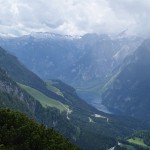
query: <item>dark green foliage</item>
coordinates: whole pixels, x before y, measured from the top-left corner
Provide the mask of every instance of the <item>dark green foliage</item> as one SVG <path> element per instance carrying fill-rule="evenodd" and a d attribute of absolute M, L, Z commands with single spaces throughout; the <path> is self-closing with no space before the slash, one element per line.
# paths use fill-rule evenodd
<path fill-rule="evenodd" d="M 131 143 L 126 140 L 119 140 L 118 144 L 116 145 L 114 150 L 150 150 L 148 147 L 146 147 L 132 143 Z"/>
<path fill-rule="evenodd" d="M 150 150 L 149 148 L 143 147 L 135 144 L 127 143 L 128 144 L 117 145 L 114 150 Z"/>
<path fill-rule="evenodd" d="M 26 70 L 25 66 L 20 63 L 16 57 L 10 54 L 1 48 L 0 49 L 0 67 L 4 69 L 13 79 L 21 83 L 32 86 L 33 87 L 37 87 L 38 89 L 38 86 L 44 85 L 44 82 L 37 76 L 27 69 Z"/>
<path fill-rule="evenodd" d="M 60 88 L 64 95 L 67 100 L 68 98 L 69 105 L 73 111 L 69 116 L 70 120 L 67 119 L 66 114 L 65 112 L 61 113 L 60 112 L 60 111 L 54 108 L 49 108 L 51 107 L 46 108 L 42 107 L 39 102 L 36 101 L 29 95 L 24 91 L 20 89 L 16 83 L 9 78 L 3 70 L 1 70 L 0 73 L 1 82 L 5 88 L 3 89 L 4 91 L 0 93 L 0 107 L 7 108 L 9 108 L 23 112 L 27 114 L 31 117 L 35 119 L 40 123 L 44 124 L 49 127 L 53 127 L 54 128 L 74 143 L 85 149 L 91 149 L 100 147 L 102 148 L 107 146 L 110 147 L 117 141 L 113 138 L 109 138 L 110 134 L 109 135 L 106 131 L 106 127 L 104 127 L 106 124 L 106 120 L 100 120 L 100 124 L 94 124 L 89 123 L 88 117 L 95 112 L 99 113 L 98 111 L 88 105 L 83 101 L 79 99 L 74 90 L 68 86 L 64 86 L 65 87 L 63 90 L 63 86 L 62 82 L 59 86 L 62 88 Z M 90 140 L 94 138 L 94 141 Z M 105 131 L 102 133 L 103 129 Z M 111 139 L 109 140 L 106 139 Z"/>
<path fill-rule="evenodd" d="M 105 147 L 109 148 L 115 145 L 116 141 L 115 137 L 120 136 L 125 136 L 131 134 L 137 127 L 144 128 L 144 126 L 140 126 L 139 122 L 126 118 L 126 119 L 113 116 L 100 112 L 94 108 L 87 104 L 78 97 L 74 89 L 62 83 L 57 81 L 57 88 L 59 88 L 67 101 L 65 102 L 69 105 L 72 112 L 69 116 L 70 120 L 67 119 L 67 115 L 65 112 L 61 113 L 58 109 L 48 107 L 46 108 L 42 107 L 40 103 L 36 101 L 29 95 L 24 91 L 20 89 L 17 84 L 13 81 L 3 72 L 3 77 L 6 78 L 6 81 L 1 80 L 3 84 L 7 87 L 1 94 L 0 105 L 4 108 L 10 108 L 24 112 L 36 120 L 40 123 L 44 124 L 48 127 L 52 127 L 58 131 L 66 137 L 71 141 L 77 145 L 78 145 L 84 149 L 93 149 L 97 150 L 99 148 L 103 149 Z M 110 118 L 108 123 L 106 118 L 96 118 L 91 115 L 96 114 L 94 113 L 100 114 L 105 117 Z M 88 117 L 91 117 L 94 123 L 90 123 Z M 11 90 L 11 95 L 9 94 Z M 63 86 L 65 87 L 63 90 Z"/>
<path fill-rule="evenodd" d="M 147 148 L 137 145 L 129 143 L 128 145 L 116 146 L 114 150 L 149 150 L 149 148 Z"/>
<path fill-rule="evenodd" d="M 94 132 L 92 132 L 88 130 L 84 130 L 84 132 L 82 132 L 80 136 L 80 140 L 78 141 L 77 141 L 79 145 L 81 145 L 82 148 L 83 146 L 85 150 L 91 150 L 91 146 L 93 150 L 105 150 L 110 148 L 111 147 L 115 147 L 113 146 L 117 145 L 117 141 L 114 138 L 105 136 L 101 134 Z M 93 142 L 90 142 L 91 141 Z"/>
<path fill-rule="evenodd" d="M 34 118 L 36 120 L 40 123 L 47 125 L 49 127 L 53 127 L 67 138 L 72 139 L 73 136 L 76 135 L 76 128 L 66 117 L 66 113 L 60 113 L 60 111 L 55 108 L 49 108 L 51 107 L 44 108 L 39 102 L 35 100 L 27 93 L 18 86 L 14 81 L 10 79 L 2 69 L 0 69 L 0 108 L 10 108 L 14 110 L 18 110 L 18 111 L 26 113 L 30 118 Z"/>
<path fill-rule="evenodd" d="M 16 97 L 12 97 L 11 95 L 4 92 L 1 92 L 0 90 L 0 108 L 9 108 L 20 111 L 20 110 L 25 113 L 32 117 L 33 116 L 30 109 L 29 109 L 25 103 L 25 102 L 22 101 L 22 102 L 18 99 Z"/>
<path fill-rule="evenodd" d="M 44 126 L 40 125 L 39 125 L 32 120 L 28 119 L 25 115 L 18 112 L 14 112 L 7 109 L 0 109 L 0 144 L 2 148 L 8 150 L 8 149 L 15 150 L 76 150 L 80 149 L 78 148 L 73 145 L 62 136 L 56 132 L 52 129 L 46 129 Z"/>
<path fill-rule="evenodd" d="M 92 114 L 97 113 L 106 114 L 99 111 L 95 108 L 88 104 L 78 96 L 75 89 L 66 84 L 59 80 L 50 80 L 54 83 L 52 85 L 60 90 L 63 94 L 65 98 L 65 99 L 66 100 L 61 102 L 65 103 L 70 106 L 73 111 L 73 113 L 79 113 L 83 115 L 85 115 L 89 117 Z"/>
<path fill-rule="evenodd" d="M 126 137 L 126 136 L 131 134 L 136 130 L 144 128 L 148 130 L 149 126 L 143 122 L 140 121 L 131 117 L 124 116 L 118 117 L 120 116 L 111 115 L 101 112 L 92 107 L 88 104 L 86 103 L 79 97 L 78 96 L 73 88 L 58 80 L 52 80 L 53 82 L 53 86 L 57 87 L 63 93 L 64 97 L 69 101 L 65 102 L 70 106 L 73 111 L 70 116 L 72 122 L 76 121 L 75 122 L 75 124 L 78 124 L 79 122 L 79 126 L 82 127 L 81 123 L 82 124 L 86 124 L 83 126 L 83 130 L 86 128 L 91 130 L 96 133 L 104 133 L 104 135 L 108 135 L 110 136 L 112 135 L 117 137 L 118 136 Z M 106 118 L 96 118 L 92 116 L 94 114 L 99 114 Z M 92 120 L 96 123 L 89 123 L 89 121 L 88 117 L 92 118 Z M 109 118 L 109 123 L 107 123 L 107 118 Z M 107 131 L 106 129 L 107 127 Z M 116 131 L 117 129 L 117 133 Z"/>
<path fill-rule="evenodd" d="M 118 144 L 115 148 L 115 150 L 150 150 L 150 148 L 148 144 L 150 137 L 150 132 L 148 131 L 139 131 L 137 132 L 132 135 L 128 137 L 123 140 L 124 139 L 120 140 L 119 138 L 119 146 Z M 138 143 L 138 142 L 137 140 L 137 144 L 135 143 L 129 142 L 128 139 L 137 139 L 137 137 L 139 141 L 140 138 L 140 141 L 144 142 L 144 144 Z"/>
<path fill-rule="evenodd" d="M 131 137 L 137 137 L 143 139 L 143 141 L 146 145 L 150 146 L 150 131 L 140 131 L 136 133 Z"/>
<path fill-rule="evenodd" d="M 10 54 L 0 47 L 0 67 L 5 70 L 10 77 L 15 81 L 34 88 L 42 92 L 48 96 L 55 99 L 61 100 L 62 98 L 53 92 L 49 91 L 46 87 L 46 86 L 45 82 L 32 72 L 27 69 L 24 65 L 20 63 L 16 57 Z"/>
<path fill-rule="evenodd" d="M 106 114 L 97 110 L 80 99 L 73 88 L 67 85 L 62 82 L 55 80 L 53 85 L 60 90 L 63 96 L 58 95 L 55 93 L 47 89 L 44 82 L 40 80 L 41 81 L 36 82 L 38 79 L 36 75 L 32 73 L 32 77 L 28 76 L 26 77 L 22 77 L 23 75 L 20 71 L 19 67 L 15 68 L 20 64 L 16 64 L 10 61 L 9 64 L 5 62 L 8 65 L 3 65 L 4 69 L 8 72 L 6 73 L 0 69 L 0 92 L 1 90 L 0 97 L 1 97 L 0 102 L 0 106 L 4 108 L 9 108 L 17 110 L 25 113 L 32 118 L 48 127 L 52 127 L 58 131 L 66 137 L 72 142 L 86 150 L 88 149 L 91 150 L 91 149 L 96 150 L 100 149 L 109 148 L 115 146 L 117 141 L 115 137 L 123 137 L 127 136 L 132 133 L 136 130 L 141 129 L 147 129 L 146 124 L 142 124 L 138 121 L 131 118 L 118 117 L 111 115 Z M 48 107 L 46 108 L 42 107 L 42 105 L 27 93 L 18 86 L 12 79 L 8 77 L 7 74 L 12 77 L 15 80 L 25 84 L 37 89 L 42 92 L 49 97 L 62 102 L 63 103 L 68 105 L 70 110 L 73 111 L 68 115 L 66 111 L 61 113 L 58 109 Z M 7 60 L 12 60 L 12 58 L 8 53 L 9 59 L 6 57 L 3 61 Z M 92 115 L 98 114 L 103 117 L 97 118 Z M 25 76 L 29 73 L 27 69 L 23 71 L 27 72 L 23 74 Z M 89 116 L 93 121 L 94 122 L 89 122 Z M 7 66 L 12 63 L 15 66 Z M 21 80 L 18 79 L 23 79 L 23 83 Z M 18 75 L 15 77 L 16 73 Z M 16 57 L 14 60 L 16 61 Z"/>
<path fill-rule="evenodd" d="M 55 129 L 57 131 L 62 134 L 67 138 L 73 142 L 73 138 L 71 137 L 76 136 L 77 132 L 76 125 L 72 124 L 71 121 L 69 121 L 66 117 L 66 113 L 60 113 L 60 111 L 54 108 L 49 108 L 51 107 L 46 108 L 40 107 L 36 107 L 35 113 L 36 119 L 38 122 L 43 124 L 49 127 L 51 127 Z"/>

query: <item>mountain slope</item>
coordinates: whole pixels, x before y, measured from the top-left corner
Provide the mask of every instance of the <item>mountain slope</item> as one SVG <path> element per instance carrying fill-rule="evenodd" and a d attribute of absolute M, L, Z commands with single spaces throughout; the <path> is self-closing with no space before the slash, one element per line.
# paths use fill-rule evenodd
<path fill-rule="evenodd" d="M 55 127 L 56 131 L 57 130 L 70 139 L 72 139 L 72 135 L 76 135 L 76 127 L 71 124 L 67 119 L 66 117 L 66 113 L 60 113 L 60 110 L 56 109 L 57 108 L 46 107 L 42 107 L 42 105 L 30 95 L 19 87 L 15 82 L 6 75 L 5 71 L 4 71 L 0 69 L 0 107 L 3 108 L 11 108 L 11 109 L 20 111 L 26 113 L 26 114 L 40 123 L 44 123 L 46 125 L 50 127 Z M 55 125 L 54 123 L 55 121 Z"/>
<path fill-rule="evenodd" d="M 9 75 L 15 80 L 21 83 L 29 85 L 34 87 L 38 87 L 40 85 L 44 86 L 44 82 L 38 77 L 34 75 L 31 71 L 27 70 L 25 66 L 21 64 L 15 56 L 11 55 L 7 52 L 4 49 L 0 48 L 0 67 L 6 70 Z"/>
<path fill-rule="evenodd" d="M 77 96 L 75 89 L 67 85 L 62 82 L 57 80 L 53 80 L 46 82 L 42 81 L 46 90 L 42 92 L 40 87 L 39 93 L 40 92 L 51 99 L 53 95 L 56 95 L 53 100 L 58 101 L 64 104 L 69 106 L 69 111 L 62 112 L 56 108 L 49 107 L 48 105 L 43 107 L 41 103 L 36 100 L 36 97 L 31 97 L 33 96 L 28 90 L 27 92 L 20 88 L 17 83 L 12 80 L 8 75 L 11 76 L 9 73 L 9 69 L 7 72 L 0 70 L 1 74 L 0 83 L 0 89 L 1 93 L 0 106 L 4 108 L 9 108 L 16 109 L 27 114 L 32 118 L 48 127 L 52 127 L 58 131 L 71 141 L 82 148 L 88 150 L 94 149 L 94 150 L 107 148 L 112 147 L 117 144 L 117 137 L 123 137 L 127 136 L 131 134 L 136 130 L 143 129 L 149 129 L 149 126 L 135 119 L 128 117 L 121 117 L 108 114 L 99 111 L 89 105 Z M 33 88 L 28 85 L 21 85 L 26 86 L 31 88 L 36 91 L 35 95 L 38 90 Z M 13 64 L 12 59 L 6 59 L 11 61 L 7 64 Z M 17 69 L 14 69 L 12 73 L 17 74 Z M 9 56 L 11 58 L 11 54 L 7 55 L 4 55 L 5 57 Z M 38 79 L 36 75 L 32 74 L 36 79 Z M 24 82 L 28 84 L 27 80 L 26 82 L 24 77 Z M 27 78 L 28 82 L 31 78 Z M 51 97 L 50 93 L 54 93 Z M 3 57 L 3 52 L 0 56 Z M 49 96 L 47 94 L 50 90 Z M 17 67 L 14 65 L 13 68 Z M 5 62 L 5 59 L 2 60 Z M 18 72 L 18 76 L 20 75 Z M 49 103 L 52 101 L 48 101 Z"/>
<path fill-rule="evenodd" d="M 47 129 L 43 126 L 41 126 L 36 123 L 32 120 L 28 119 L 24 114 L 17 112 L 11 111 L 7 109 L 0 109 L 0 119 L 1 117 L 0 124 L 0 149 L 13 149 L 32 150 L 36 149 L 37 150 L 44 150 L 42 149 L 51 150 L 56 150 L 60 149 L 71 150 L 79 150 L 79 148 L 78 148 L 73 145 L 62 136 L 56 132 L 52 129 Z"/>
<path fill-rule="evenodd" d="M 67 111 L 69 108 L 69 106 L 62 103 L 61 102 L 54 99 L 50 98 L 39 91 L 35 89 L 25 85 L 21 84 L 19 84 L 20 87 L 26 91 L 33 97 L 41 103 L 43 107 L 49 107 L 47 106 L 52 107 L 54 107 L 58 109 L 62 112 L 63 111 Z"/>
<path fill-rule="evenodd" d="M 62 100 L 63 102 L 63 98 L 51 91 L 47 89 L 45 82 L 41 79 L 35 74 L 29 70 L 23 65 L 20 63 L 16 57 L 10 54 L 0 47 L 0 67 L 5 70 L 10 77 L 17 82 L 21 83 L 22 84 L 27 85 L 38 90 L 42 92 L 46 95 L 52 98 Z"/>
<path fill-rule="evenodd" d="M 89 121 L 88 117 L 91 110 L 87 110 L 84 108 L 79 107 L 79 109 L 75 107 L 71 106 L 77 110 L 75 111 L 74 111 L 73 115 L 68 117 L 67 119 L 67 115 L 65 112 L 61 113 L 60 112 L 60 111 L 54 108 L 48 107 L 44 108 L 39 102 L 35 100 L 28 94 L 23 90 L 12 80 L 11 80 L 3 70 L 0 70 L 1 74 L 0 75 L 0 88 L 1 92 L 0 99 L 0 106 L 3 108 L 9 108 L 23 112 L 27 114 L 39 122 L 44 124 L 47 126 L 55 128 L 58 131 L 64 135 L 70 140 L 81 147 L 85 149 L 89 149 L 94 148 L 96 144 L 97 146 L 95 147 L 102 147 L 108 145 L 111 147 L 117 141 L 113 138 L 108 136 L 110 136 L 111 135 L 106 135 L 105 139 L 105 143 L 100 143 L 103 142 L 99 139 L 98 141 L 92 142 L 88 141 L 90 140 L 89 138 L 85 140 L 85 136 L 87 135 L 82 135 L 85 131 L 84 128 L 85 124 L 89 123 Z M 69 93 L 73 91 L 72 96 L 72 101 L 73 99 L 75 104 L 75 102 L 76 98 L 79 102 L 83 100 L 78 100 L 78 97 L 74 98 L 73 95 L 77 95 L 74 93 L 74 89 L 70 88 L 66 85 L 64 91 L 65 92 L 67 88 Z M 93 133 L 93 126 L 92 124 L 92 128 L 87 128 L 88 132 L 89 130 L 90 132 L 86 134 L 90 137 L 92 136 L 96 138 L 96 134 L 95 130 Z M 97 135 L 101 137 L 101 139 L 105 136 L 100 133 Z M 87 148 L 87 141 L 92 144 L 90 144 Z M 87 105 L 84 101 L 83 103 L 83 107 Z M 93 107 L 92 110 L 96 110 Z M 102 120 L 103 123 L 106 120 Z M 108 143 L 107 139 L 110 139 Z M 70 100 L 69 104 L 71 102 L 71 98 Z M 82 110 L 81 114 L 80 110 Z M 89 104 L 88 107 L 90 108 Z M 77 111 L 78 113 L 75 112 Z M 100 125 L 99 128 L 100 130 Z"/>
<path fill-rule="evenodd" d="M 150 102 L 150 85 L 149 87 L 150 81 L 150 69 L 149 71 L 150 63 L 150 40 L 146 40 L 135 52 L 132 56 L 128 57 L 118 72 L 114 79 L 103 94 L 103 102 L 106 106 L 112 110 L 121 112 L 123 114 L 128 115 L 145 120 L 150 121 L 150 108 L 149 110 Z"/>
<path fill-rule="evenodd" d="M 149 131 L 139 131 L 128 137 L 124 140 L 121 140 L 117 143 L 119 143 L 115 148 L 114 150 L 150 150 L 150 135 Z"/>
<path fill-rule="evenodd" d="M 18 57 L 21 62 L 31 70 L 37 74 L 42 78 L 47 80 L 52 79 L 59 79 L 68 84 L 76 88 L 78 93 L 87 101 L 92 103 L 93 99 L 99 99 L 99 94 L 104 81 L 114 68 L 120 64 L 128 54 L 133 52 L 140 44 L 142 41 L 142 39 L 137 37 L 126 37 L 118 35 L 113 36 L 107 35 L 87 34 L 83 36 L 74 38 L 74 37 L 58 35 L 59 34 L 45 33 L 36 33 L 16 38 L 0 38 L 0 45 Z"/>

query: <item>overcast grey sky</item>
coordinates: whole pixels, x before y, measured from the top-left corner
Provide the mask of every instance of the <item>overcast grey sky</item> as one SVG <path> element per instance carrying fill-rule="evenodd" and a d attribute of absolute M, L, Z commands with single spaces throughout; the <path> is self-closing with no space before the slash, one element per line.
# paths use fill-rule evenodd
<path fill-rule="evenodd" d="M 150 0 L 0 0 L 0 34 L 12 34 L 16 35 L 27 34 L 31 32 L 54 32 L 62 34 L 76 35 L 81 34 L 92 32 L 101 33 L 118 33 L 123 30 L 128 29 L 128 33 L 131 34 L 150 35 Z"/>

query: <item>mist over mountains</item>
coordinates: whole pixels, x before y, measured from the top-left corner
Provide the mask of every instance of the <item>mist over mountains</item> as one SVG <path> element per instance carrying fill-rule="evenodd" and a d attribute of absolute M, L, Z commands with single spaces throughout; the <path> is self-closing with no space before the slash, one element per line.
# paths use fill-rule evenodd
<path fill-rule="evenodd" d="M 122 146 L 128 150 L 128 147 L 132 147 L 132 150 L 136 149 L 145 150 L 149 144 L 144 147 L 128 142 L 136 139 L 145 140 L 148 144 L 150 116 L 149 107 L 149 92 L 150 40 L 135 36 L 128 36 L 123 32 L 117 35 L 95 34 L 87 34 L 83 36 L 77 36 L 61 35 L 53 33 L 34 33 L 19 37 L 0 37 L 0 46 L 5 49 L 0 48 L 0 88 L 1 94 L 0 104 L 1 108 L 9 108 L 25 113 L 30 117 L 34 118 L 38 123 L 42 123 L 48 127 L 52 127 L 66 137 L 74 144 L 86 150 L 94 149 L 96 150 L 100 147 L 101 150 L 112 148 L 122 150 Z M 145 130 L 144 134 L 141 130 Z M 121 143 L 121 147 L 118 143 Z"/>
<path fill-rule="evenodd" d="M 43 132 L 43 126 L 54 128 L 58 132 L 62 134 L 71 142 L 83 149 L 87 150 L 94 149 L 96 150 L 100 148 L 101 150 L 119 145 L 117 144 L 118 140 L 117 137 L 123 138 L 132 134 L 136 131 L 143 130 L 141 129 L 148 130 L 149 126 L 146 122 L 142 122 L 134 118 L 125 116 L 120 116 L 112 115 L 99 111 L 82 100 L 76 93 L 75 89 L 64 83 L 58 80 L 52 80 L 44 81 L 35 74 L 27 69 L 25 66 L 20 63 L 16 57 L 10 54 L 6 51 L 0 47 L 0 69 L 0 90 L 0 106 L 2 114 L 2 117 L 8 115 L 15 116 L 13 111 L 7 110 L 9 109 L 25 113 L 29 117 L 33 119 L 37 122 L 43 124 L 36 134 Z M 1 143 L 3 148 L 14 147 L 22 147 L 21 143 L 16 142 L 18 137 L 18 130 L 22 133 L 22 127 L 27 132 L 28 125 L 19 123 L 20 124 L 16 126 L 15 122 L 9 121 L 9 124 L 7 123 L 7 119 L 3 119 L 2 122 L 1 127 L 5 129 L 4 131 L 11 133 L 6 136 L 2 139 Z M 26 146 L 30 147 L 25 141 L 29 139 L 29 135 L 26 136 L 22 134 L 23 138 L 22 143 Z M 52 139 L 54 142 L 53 147 L 58 147 L 55 140 L 61 136 L 57 133 Z M 58 140 L 58 142 L 61 146 L 61 140 L 65 140 L 63 146 L 67 145 L 67 141 L 63 137 Z M 9 136 L 13 134 L 17 135 L 14 138 Z M 32 139 L 35 143 L 37 139 L 36 137 Z M 1 130 L 0 134 L 4 135 L 5 133 Z M 12 128 L 4 128 L 10 125 Z M 46 142 L 50 138 L 45 137 Z M 73 150 L 73 146 L 67 148 Z M 40 134 L 38 139 L 42 138 Z M 22 117 L 17 113 L 20 117 L 20 120 Z M 33 144 L 32 147 L 37 146 Z M 9 141 L 10 137 L 12 140 Z M 12 143 L 13 140 L 15 143 Z"/>
<path fill-rule="evenodd" d="M 134 36 L 126 36 L 123 32 L 118 35 L 109 35 L 87 34 L 83 36 L 65 36 L 57 34 L 51 33 L 33 33 L 29 35 L 16 38 L 1 38 L 0 41 L 1 46 L 6 49 L 11 53 L 17 56 L 20 61 L 31 70 L 45 80 L 50 79 L 59 79 L 69 84 L 76 88 L 78 92 L 82 97 L 90 102 L 95 99 L 99 99 L 102 86 L 109 77 L 114 69 L 119 66 L 127 55 L 132 53 L 142 42 L 143 38 L 138 37 Z"/>
<path fill-rule="evenodd" d="M 109 107 L 117 111 L 120 111 L 120 113 L 126 114 L 149 121 L 150 120 L 149 103 L 150 102 L 149 98 L 150 98 L 149 94 L 150 74 L 149 70 L 150 64 L 150 39 L 146 39 L 142 44 L 133 54 L 127 57 L 124 61 L 124 62 L 117 71 L 115 75 L 108 82 L 112 82 L 105 88 L 107 88 L 103 94 L 103 103 L 104 103 Z"/>
<path fill-rule="evenodd" d="M 0 0 L 0 104 L 0 150 L 104 150 L 150 150 L 150 46 L 150 0 L 88 0 L 84 1 L 74 0 L 38 0 L 34 1 L 28 0 Z"/>

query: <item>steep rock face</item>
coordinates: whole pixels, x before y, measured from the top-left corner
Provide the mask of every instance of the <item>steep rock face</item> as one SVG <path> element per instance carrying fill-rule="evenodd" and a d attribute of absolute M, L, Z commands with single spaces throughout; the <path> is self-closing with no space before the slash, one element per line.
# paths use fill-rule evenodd
<path fill-rule="evenodd" d="M 17 110 L 23 110 L 21 111 L 30 115 L 30 117 L 34 117 L 35 110 L 37 105 L 41 105 L 40 104 L 19 87 L 13 80 L 8 77 L 5 71 L 0 68 L 0 91 L 1 95 L 0 100 L 0 106 L 2 107 L 6 107 L 11 108 Z"/>
<path fill-rule="evenodd" d="M 49 92 L 51 88 L 54 89 L 59 89 L 62 94 L 61 96 L 64 103 L 67 102 L 71 111 L 67 112 L 60 112 L 58 109 L 50 107 L 44 107 L 35 99 L 29 94 L 22 89 L 18 85 L 15 81 L 10 78 L 10 76 L 14 77 L 16 73 L 20 80 L 22 76 L 20 70 L 24 70 L 25 75 L 28 74 L 28 69 L 23 69 L 18 60 L 16 62 L 16 58 L 12 60 L 13 56 L 9 54 L 3 49 L 1 49 L 3 53 L 1 53 L 1 60 L 3 69 L 7 70 L 7 74 L 4 70 L 0 69 L 0 108 L 8 108 L 22 112 L 26 113 L 27 115 L 36 120 L 36 121 L 45 125 L 48 127 L 52 127 L 58 131 L 71 141 L 76 144 L 85 149 L 91 149 L 95 147 L 99 148 L 108 145 L 111 147 L 116 144 L 115 138 L 110 137 L 113 131 L 112 130 L 110 135 L 108 131 L 105 136 L 99 132 L 98 136 L 102 138 L 94 141 L 96 142 L 91 141 L 89 146 L 87 146 L 87 140 L 84 140 L 86 136 L 94 137 L 97 136 L 97 132 L 93 130 L 95 124 L 90 125 L 89 118 L 90 116 L 96 119 L 96 117 L 92 116 L 94 113 L 97 114 L 99 113 L 103 115 L 106 115 L 87 104 L 78 97 L 74 89 L 67 85 L 59 81 L 53 81 L 54 87 L 52 84 L 50 89 L 47 89 Z M 103 130 L 103 126 L 101 129 L 101 123 L 97 122 L 100 121 L 107 125 L 106 118 L 97 121 L 96 126 L 98 126 L 98 130 Z M 28 83 L 27 81 L 33 80 L 34 78 L 22 78 L 26 79 L 23 83 Z M 18 68 L 20 65 L 19 72 L 18 69 L 14 69 L 11 74 L 11 68 L 9 65 L 10 63 L 13 68 Z M 100 143 L 102 140 L 104 136 L 106 138 L 105 143 Z M 33 77 L 37 78 L 37 76 L 32 73 Z M 44 82 L 40 78 L 40 81 Z M 128 131 L 132 133 L 132 130 Z M 57 98 L 53 101 L 58 100 Z M 87 135 L 83 134 L 86 132 Z M 88 137 L 88 141 L 90 140 Z M 7 66 L 6 64 L 7 61 Z M 29 85 L 31 84 L 26 84 Z"/>
<path fill-rule="evenodd" d="M 125 115 L 130 115 L 141 119 L 150 121 L 150 108 L 149 110 L 150 102 L 150 51 L 150 41 L 149 39 L 145 41 L 144 41 L 142 45 L 136 50 L 134 54 L 126 59 L 115 77 L 113 77 L 113 81 L 108 81 L 112 83 L 108 86 L 103 94 L 103 103 L 109 108 L 117 112 L 120 112 Z"/>
<path fill-rule="evenodd" d="M 48 91 L 50 91 L 63 99 L 57 99 L 59 97 L 55 97 L 56 99 L 53 99 L 53 102 L 58 100 L 64 104 L 68 104 L 70 111 L 68 116 L 68 112 L 60 112 L 58 109 L 46 106 L 44 107 L 37 101 L 33 97 L 18 86 L 18 84 L 13 81 L 10 77 L 15 77 L 16 74 L 20 80 L 22 78 L 22 74 L 19 72 L 23 69 L 25 71 L 25 75 L 28 74 L 28 69 L 22 68 L 19 62 L 15 58 L 12 62 L 12 56 L 3 50 L 1 51 L 8 55 L 2 55 L 4 53 L 1 53 L 1 61 L 3 65 L 3 69 L 6 69 L 7 73 L 0 69 L 0 81 L 1 85 L 0 90 L 1 88 L 0 95 L 0 107 L 6 108 L 10 108 L 24 112 L 41 123 L 49 127 L 53 127 L 54 129 L 58 131 L 70 140 L 84 149 L 88 150 L 95 149 L 104 149 L 107 147 L 113 147 L 116 143 L 116 137 L 123 137 L 132 133 L 138 129 L 147 129 L 147 125 L 140 122 L 135 119 L 126 117 L 127 118 L 119 117 L 115 116 L 104 113 L 97 110 L 79 98 L 74 89 L 60 81 L 56 80 L 50 81 L 49 86 L 43 87 Z M 34 78 L 28 78 L 24 76 L 23 78 L 24 83 L 27 83 L 28 87 L 32 85 L 28 84 L 32 82 Z M 38 80 L 37 76 L 31 72 L 33 76 L 37 80 Z M 18 73 L 18 69 L 13 69 L 17 67 L 15 66 L 20 66 Z M 46 85 L 46 83 L 40 79 L 39 80 L 43 83 Z M 9 66 L 10 63 L 12 67 Z M 51 95 L 48 97 L 51 98 Z M 37 88 L 41 89 L 40 87 Z"/>
<path fill-rule="evenodd" d="M 0 69 L 0 108 L 8 108 L 22 112 L 26 113 L 26 114 L 40 123 L 44 124 L 48 127 L 52 127 L 56 130 L 58 131 L 70 140 L 81 147 L 85 149 L 90 149 L 96 146 L 96 149 L 100 147 L 104 147 L 108 144 L 110 148 L 111 147 L 116 144 L 116 142 L 115 138 L 110 137 L 109 132 L 105 136 L 100 133 L 102 132 L 99 132 L 98 136 L 102 138 L 97 140 L 93 142 L 89 142 L 91 146 L 86 146 L 87 144 L 87 140 L 85 140 L 85 136 L 93 137 L 97 136 L 97 132 L 93 131 L 95 124 L 90 124 L 88 117 L 90 116 L 92 117 L 93 113 L 100 113 L 106 115 L 106 114 L 100 112 L 87 104 L 79 98 L 76 94 L 74 89 L 67 85 L 59 81 L 54 81 L 56 87 L 60 89 L 62 91 L 63 95 L 70 105 L 72 110 L 74 111 L 69 114 L 69 115 L 68 119 L 65 112 L 60 113 L 60 111 L 54 108 L 48 107 L 42 107 L 42 105 L 27 93 L 18 86 L 11 78 L 7 76 L 6 72 L 4 70 Z M 97 122 L 98 130 L 103 130 L 103 126 L 101 129 L 101 123 Z M 100 119 L 99 121 L 105 123 L 103 124 L 107 124 L 105 117 L 104 119 Z M 105 143 L 100 143 L 102 140 L 104 136 L 105 138 Z M 94 116 L 93 117 L 93 118 L 97 119 Z M 84 134 L 86 131 L 86 135 Z M 108 140 L 109 138 L 109 142 L 107 142 Z M 90 140 L 89 137 L 88 140 Z"/>
<path fill-rule="evenodd" d="M 8 52 L 2 48 L 0 46 L 0 67 L 6 71 L 11 78 L 16 81 L 21 83 L 29 85 L 33 87 L 35 87 L 44 86 L 44 82 L 37 76 L 26 68 L 23 64 L 21 64 L 17 58 L 13 55 L 12 55 Z"/>
<path fill-rule="evenodd" d="M 7 75 L 5 71 L 1 69 L 0 70 L 0 108 L 8 108 L 22 112 L 26 114 L 31 118 L 35 119 L 37 122 L 47 125 L 45 126 L 56 128 L 54 129 L 58 131 L 62 134 L 71 140 L 73 140 L 72 137 L 75 136 L 76 136 L 76 130 L 75 126 L 71 124 L 68 119 L 67 119 L 65 111 L 64 113 L 60 113 L 60 112 L 58 109 L 50 107 L 44 107 L 36 100 L 30 95 L 27 92 L 20 88 L 21 87 L 9 77 Z"/>
<path fill-rule="evenodd" d="M 55 99 L 63 100 L 63 98 L 51 91 L 47 89 L 46 84 L 43 80 L 34 73 L 26 68 L 23 64 L 21 64 L 19 60 L 13 55 L 11 55 L 11 54 L 0 47 L 0 67 L 6 71 L 8 76 L 10 76 L 13 80 L 22 84 L 27 85 L 38 90 L 42 92 L 48 96 Z"/>
<path fill-rule="evenodd" d="M 60 79 L 72 85 L 76 85 L 77 82 L 80 86 L 80 82 L 86 84 L 84 81 L 90 81 L 99 78 L 104 77 L 122 61 L 128 53 L 135 50 L 140 43 L 141 43 L 142 39 L 135 37 L 124 37 L 103 35 L 91 34 L 87 34 L 81 37 L 77 37 L 65 36 L 48 33 L 37 33 L 17 38 L 10 38 L 0 39 L 0 45 L 17 56 L 21 62 L 22 62 L 30 69 L 44 79 Z"/>
<path fill-rule="evenodd" d="M 83 36 L 74 37 L 48 33 L 35 33 L 33 34 L 16 38 L 0 38 L 0 45 L 6 49 L 10 52 L 16 55 L 18 58 L 25 66 L 44 79 L 59 79 L 77 89 L 78 94 L 91 103 L 94 99 L 99 99 L 99 94 L 103 85 L 112 72 L 112 70 L 120 64 L 128 54 L 132 53 L 140 44 L 144 40 L 138 37 L 130 37 L 117 35 L 113 36 L 111 35 L 107 35 L 87 34 Z"/>

